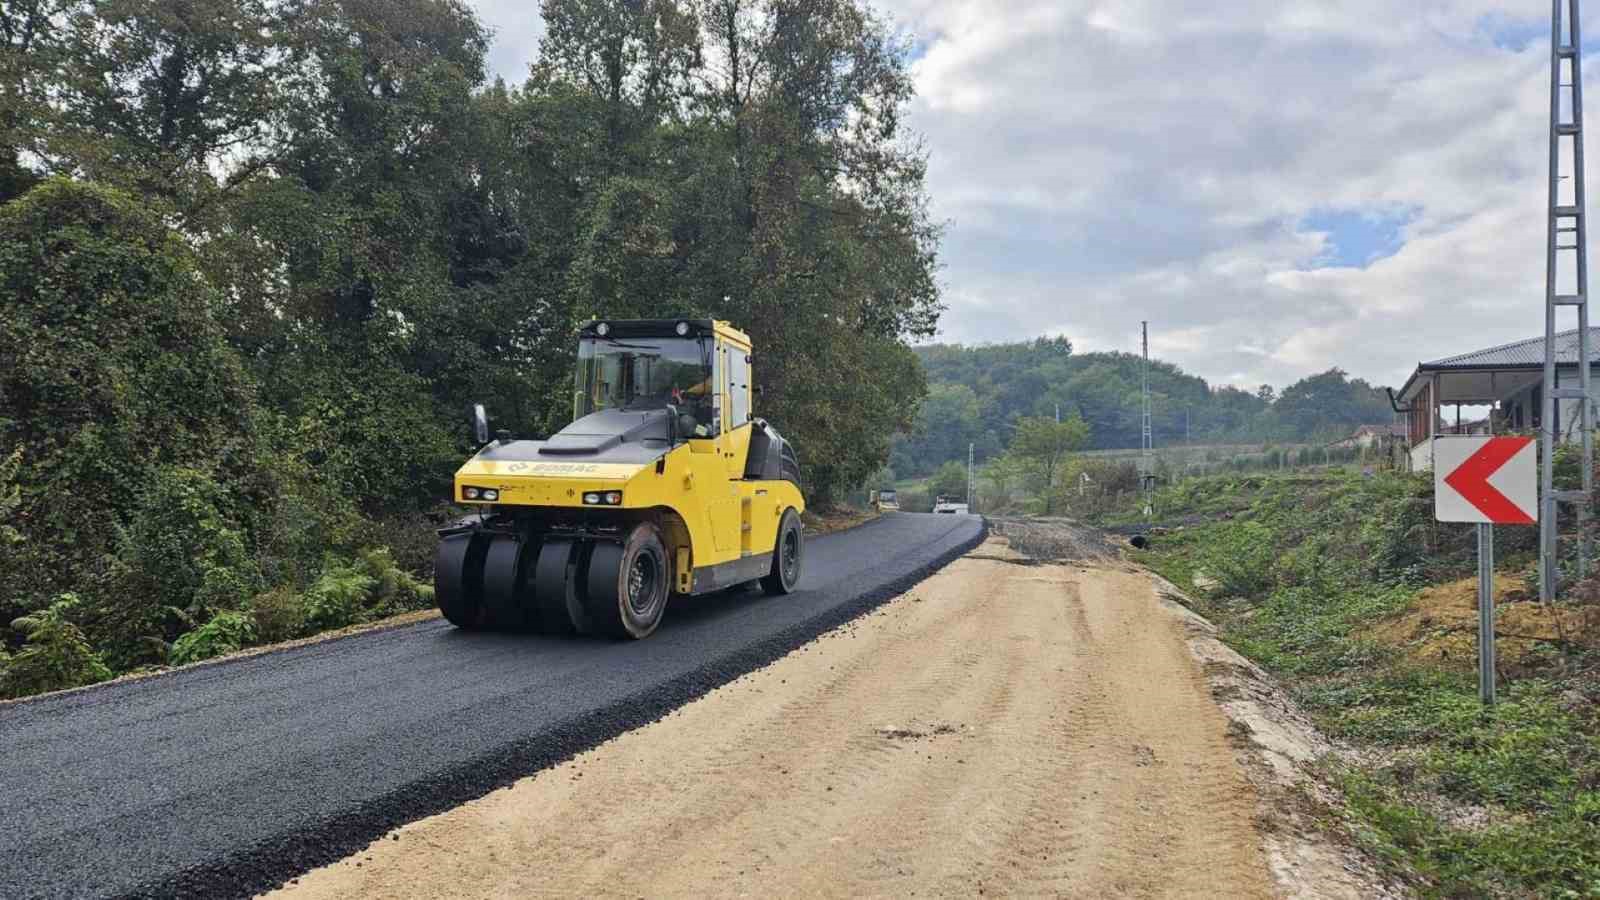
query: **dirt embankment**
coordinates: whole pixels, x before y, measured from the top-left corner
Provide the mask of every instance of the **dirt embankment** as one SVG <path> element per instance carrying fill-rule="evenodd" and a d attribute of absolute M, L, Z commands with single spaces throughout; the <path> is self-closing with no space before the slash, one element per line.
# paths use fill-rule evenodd
<path fill-rule="evenodd" d="M 1202 667 L 1191 653 L 1184 613 L 1161 599 L 1150 576 L 1114 561 L 1036 564 L 997 537 L 884 608 L 647 726 L 487 797 L 399 829 L 346 860 L 309 874 L 283 891 L 297 897 L 892 895 L 1267 897 L 1279 894 L 1257 824 L 1259 793 L 1250 782 Z"/>
<path fill-rule="evenodd" d="M 1495 625 L 1498 665 L 1502 674 L 1514 676 L 1541 662 L 1538 654 L 1547 650 L 1579 650 L 1591 652 L 1600 647 L 1600 604 L 1592 597 L 1568 598 L 1561 604 L 1541 604 L 1517 580 L 1500 573 L 1495 580 Z M 1382 644 L 1399 648 L 1416 661 L 1469 670 L 1477 665 L 1478 582 L 1476 576 L 1423 589 L 1404 613 L 1369 628 L 1365 635 Z"/>

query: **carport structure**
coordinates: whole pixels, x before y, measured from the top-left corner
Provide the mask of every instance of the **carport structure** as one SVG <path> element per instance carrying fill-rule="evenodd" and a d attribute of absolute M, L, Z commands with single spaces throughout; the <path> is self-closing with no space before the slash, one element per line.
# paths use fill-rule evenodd
<path fill-rule="evenodd" d="M 1397 410 L 1406 417 L 1410 469 L 1417 471 L 1432 469 L 1432 438 L 1438 435 L 1482 433 L 1527 433 L 1539 429 L 1543 395 L 1544 338 L 1540 336 L 1419 364 L 1398 394 Z M 1578 333 L 1576 329 L 1556 334 L 1556 387 L 1578 384 Z M 1578 400 L 1558 399 L 1561 442 L 1575 439 L 1580 409 Z M 1489 406 L 1493 408 L 1486 421 L 1462 422 L 1460 407 Z M 1457 409 L 1453 424 L 1447 424 L 1443 413 L 1452 406 Z M 1600 328 L 1590 328 L 1591 346 L 1600 340 Z M 1592 361 L 1591 372 L 1600 371 Z"/>

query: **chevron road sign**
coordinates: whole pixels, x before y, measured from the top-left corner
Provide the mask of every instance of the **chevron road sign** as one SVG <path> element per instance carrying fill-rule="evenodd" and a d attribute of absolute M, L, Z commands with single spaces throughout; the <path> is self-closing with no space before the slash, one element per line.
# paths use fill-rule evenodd
<path fill-rule="evenodd" d="M 1434 439 L 1433 466 L 1435 477 L 1436 519 L 1442 522 L 1518 525 L 1537 524 L 1537 455 L 1535 439 L 1531 437 L 1485 436 L 1441 436 Z"/>

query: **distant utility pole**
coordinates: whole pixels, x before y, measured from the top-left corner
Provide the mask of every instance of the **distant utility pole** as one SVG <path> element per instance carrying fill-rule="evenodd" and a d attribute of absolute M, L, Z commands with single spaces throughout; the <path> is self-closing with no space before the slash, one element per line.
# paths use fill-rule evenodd
<path fill-rule="evenodd" d="M 975 495 L 973 490 L 974 484 L 974 475 L 975 443 L 969 442 L 969 456 L 967 470 L 967 493 L 968 511 L 973 512 L 976 508 Z"/>
<path fill-rule="evenodd" d="M 1585 180 L 1579 0 L 1553 0 L 1552 22 L 1547 243 L 1546 324 L 1542 398 L 1540 496 L 1540 600 L 1554 601 L 1558 588 L 1560 503 L 1575 505 L 1578 546 L 1578 577 L 1586 575 L 1590 548 L 1586 529 L 1593 488 L 1593 430 L 1587 283 Z M 1561 400 L 1578 401 L 1582 439 L 1581 491 L 1555 491 L 1553 476 L 1555 444 L 1562 438 Z M 1578 386 L 1561 387 L 1556 357 L 1557 313 L 1562 306 L 1574 307 L 1577 315 Z M 1571 253 L 1574 278 L 1570 292 L 1562 293 L 1558 287 L 1561 253 Z M 1571 194 L 1564 197 L 1559 187 L 1562 180 L 1571 180 Z M 1563 155 L 1570 154 L 1569 175 L 1561 175 Z"/>
<path fill-rule="evenodd" d="M 1153 437 L 1149 380 L 1148 321 L 1142 321 L 1142 428 L 1141 477 L 1144 500 L 1144 515 L 1148 518 L 1152 513 L 1152 492 L 1155 478 L 1153 461 Z"/>

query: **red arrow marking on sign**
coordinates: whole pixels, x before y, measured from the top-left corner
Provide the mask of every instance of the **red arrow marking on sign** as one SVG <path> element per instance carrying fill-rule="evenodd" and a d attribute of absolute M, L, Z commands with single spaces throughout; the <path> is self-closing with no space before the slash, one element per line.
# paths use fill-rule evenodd
<path fill-rule="evenodd" d="M 1443 479 L 1446 483 L 1496 524 L 1535 524 L 1535 520 L 1487 481 L 1515 455 L 1531 442 L 1533 438 L 1513 437 L 1502 437 L 1492 439 Z"/>

